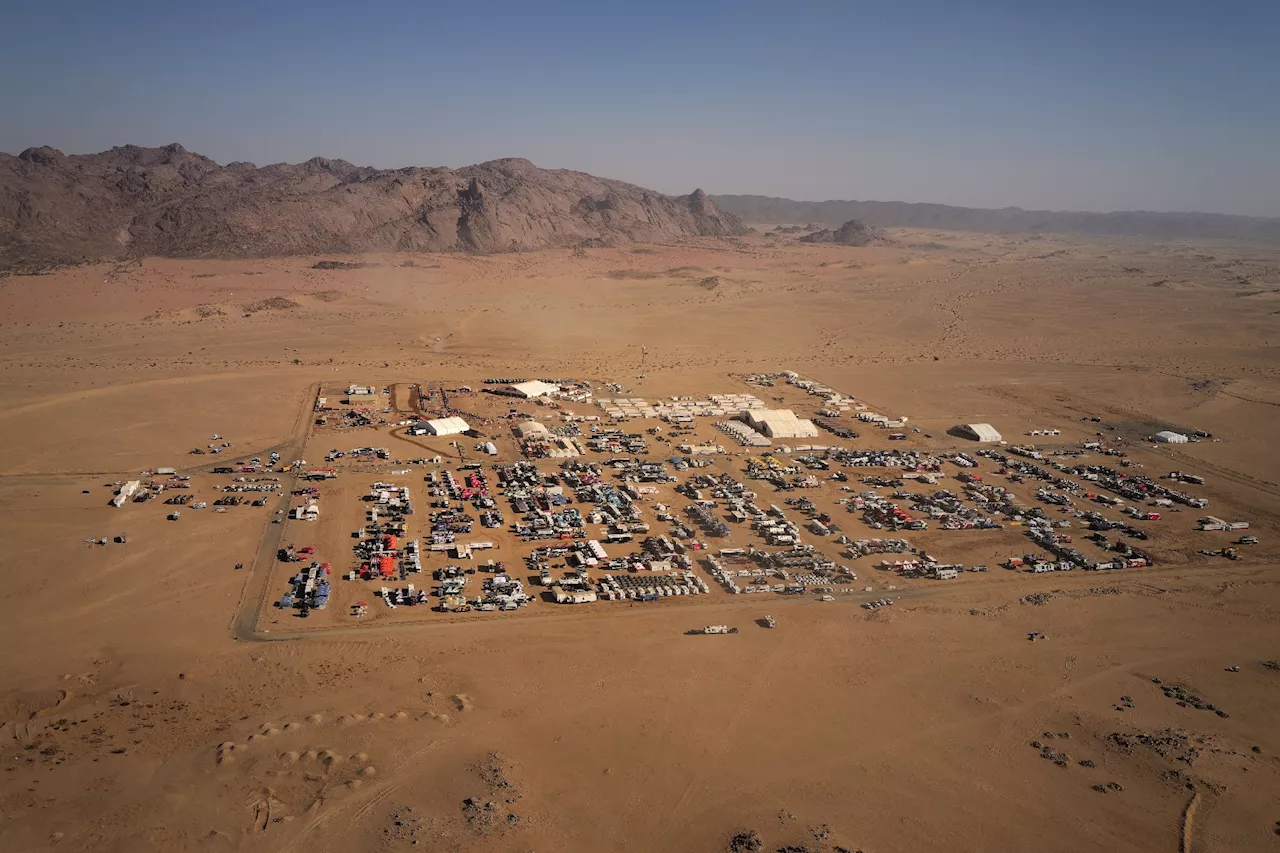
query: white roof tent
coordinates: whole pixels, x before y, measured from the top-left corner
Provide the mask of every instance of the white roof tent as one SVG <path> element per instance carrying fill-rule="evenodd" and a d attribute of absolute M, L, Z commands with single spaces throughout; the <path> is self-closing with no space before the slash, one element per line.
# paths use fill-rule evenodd
<path fill-rule="evenodd" d="M 810 420 L 798 418 L 792 410 L 786 409 L 775 410 L 765 409 L 748 409 L 740 412 L 738 419 L 744 421 L 756 431 L 771 438 L 788 438 L 817 437 L 819 433 L 815 425 Z"/>
<path fill-rule="evenodd" d="M 560 391 L 559 386 L 539 380 L 533 380 L 504 386 L 503 393 L 514 396 L 531 399 Z"/>
<path fill-rule="evenodd" d="M 428 420 L 425 424 L 430 435 L 441 436 L 465 433 L 470 430 L 469 425 L 460 417 L 455 416 L 446 418 Z"/>
<path fill-rule="evenodd" d="M 949 431 L 950 435 L 978 442 L 994 443 L 1002 440 L 1001 434 L 989 424 L 982 423 L 974 424 L 959 424 L 952 427 Z"/>
<path fill-rule="evenodd" d="M 1155 442 L 1164 443 L 1188 443 L 1188 436 L 1169 430 L 1165 430 L 1156 433 L 1151 437 Z"/>
<path fill-rule="evenodd" d="M 549 429 L 544 425 L 536 421 L 526 421 L 516 425 L 515 429 L 520 438 L 528 438 L 550 435 Z"/>

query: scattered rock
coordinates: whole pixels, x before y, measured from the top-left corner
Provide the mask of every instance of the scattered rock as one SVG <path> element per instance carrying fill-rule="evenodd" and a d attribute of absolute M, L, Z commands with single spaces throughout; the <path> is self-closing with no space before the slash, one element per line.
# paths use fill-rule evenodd
<path fill-rule="evenodd" d="M 352 262 L 330 261 L 327 260 L 318 262 L 312 265 L 311 269 L 322 270 L 338 270 L 359 269 L 372 268 L 380 266 L 380 264 L 360 262 Z"/>
<path fill-rule="evenodd" d="M 758 850 L 764 849 L 764 841 L 760 840 L 760 836 L 755 834 L 755 830 L 749 830 L 744 833 L 740 833 L 734 836 L 728 842 L 728 853 L 758 853 Z"/>
<path fill-rule="evenodd" d="M 245 312 L 250 314 L 270 310 L 286 310 L 300 307 L 299 303 L 284 297 L 278 296 L 263 299 L 253 303 L 243 306 Z"/>
<path fill-rule="evenodd" d="M 1174 700 L 1179 707 L 1193 707 L 1198 710 L 1212 711 L 1223 717 L 1228 715 L 1216 706 L 1182 686 L 1164 685 L 1160 688 L 1166 697 Z"/>
<path fill-rule="evenodd" d="M 755 831 L 749 830 L 737 834 L 733 836 L 728 845 L 728 849 L 729 853 L 757 853 L 763 849 L 763 843 Z"/>
<path fill-rule="evenodd" d="M 1167 759 L 1192 765 L 1200 755 L 1201 750 L 1193 744 L 1190 737 L 1184 732 L 1176 730 L 1166 729 L 1155 733 L 1112 733 L 1105 738 L 1107 742 L 1127 753 L 1138 747 L 1146 748 Z"/>

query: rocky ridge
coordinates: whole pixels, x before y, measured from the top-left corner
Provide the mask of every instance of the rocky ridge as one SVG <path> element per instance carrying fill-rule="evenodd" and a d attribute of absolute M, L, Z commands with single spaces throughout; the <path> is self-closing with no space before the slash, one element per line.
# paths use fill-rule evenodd
<path fill-rule="evenodd" d="M 0 153 L 0 269 L 19 269 L 143 256 L 247 257 L 391 251 L 412 252 L 467 251 L 485 253 L 742 234 L 748 231 L 736 217 L 723 213 L 701 189 L 686 196 L 668 196 L 633 185 L 566 170 L 543 170 L 524 159 L 501 159 L 457 169 L 415 167 L 381 170 L 323 158 L 261 167 L 239 161 L 222 165 L 173 143 L 160 148 L 125 146 L 90 155 L 68 155 L 49 147 L 30 148 L 16 156 Z"/>

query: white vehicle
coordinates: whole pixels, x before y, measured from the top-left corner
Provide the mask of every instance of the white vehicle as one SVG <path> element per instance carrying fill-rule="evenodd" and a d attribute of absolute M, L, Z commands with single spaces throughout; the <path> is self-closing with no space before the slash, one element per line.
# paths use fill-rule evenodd
<path fill-rule="evenodd" d="M 773 617 L 769 615 L 765 615 L 762 620 L 765 627 L 770 628 L 776 627 L 776 621 Z"/>
<path fill-rule="evenodd" d="M 820 600 L 826 602 L 832 602 L 836 600 L 833 595 L 825 594 L 821 596 Z"/>
<path fill-rule="evenodd" d="M 737 629 L 722 625 L 705 626 L 700 632 L 693 632 L 707 635 L 732 634 L 737 633 Z"/>

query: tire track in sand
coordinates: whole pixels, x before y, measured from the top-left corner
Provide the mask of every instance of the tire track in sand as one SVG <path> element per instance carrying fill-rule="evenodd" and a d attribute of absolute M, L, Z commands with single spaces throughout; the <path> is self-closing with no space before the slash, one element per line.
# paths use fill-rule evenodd
<path fill-rule="evenodd" d="M 1181 816 L 1180 853 L 1191 853 L 1194 825 L 1194 819 L 1201 799 L 1199 790 L 1195 789 Z"/>

